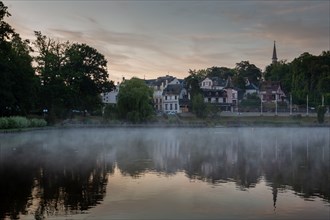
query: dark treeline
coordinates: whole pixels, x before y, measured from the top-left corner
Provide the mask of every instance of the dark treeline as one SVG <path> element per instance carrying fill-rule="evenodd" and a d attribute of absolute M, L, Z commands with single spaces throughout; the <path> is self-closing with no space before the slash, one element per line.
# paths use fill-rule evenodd
<path fill-rule="evenodd" d="M 110 91 L 113 87 L 113 82 L 108 80 L 107 61 L 104 56 L 95 49 L 85 44 L 66 42 L 59 42 L 44 35 L 41 32 L 35 31 L 36 40 L 32 42 L 28 40 L 22 40 L 19 35 L 10 25 L 4 21 L 5 18 L 11 16 L 4 4 L 0 0 L 0 107 L 0 116 L 22 115 L 24 116 L 33 113 L 39 113 L 46 111 L 50 122 L 59 117 L 63 118 L 70 116 L 72 110 L 92 112 L 99 109 L 101 104 L 100 93 Z"/>

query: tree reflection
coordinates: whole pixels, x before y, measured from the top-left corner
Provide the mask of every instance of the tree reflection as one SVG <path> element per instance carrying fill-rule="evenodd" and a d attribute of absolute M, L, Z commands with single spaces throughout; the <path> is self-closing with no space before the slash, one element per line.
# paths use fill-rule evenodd
<path fill-rule="evenodd" d="M 102 146 L 95 145 L 92 149 L 87 143 L 74 148 L 68 145 L 58 145 L 58 143 L 50 147 L 41 142 L 28 141 L 22 144 L 10 147 L 1 147 L 0 176 L 0 195 L 1 199 L 0 218 L 8 217 L 12 219 L 17 219 L 22 214 L 34 214 L 36 219 L 42 219 L 52 216 L 81 212 L 86 210 L 102 201 L 106 192 L 106 187 L 108 180 L 108 175 L 113 172 L 114 166 L 113 164 L 100 156 L 101 151 L 104 153 Z"/>

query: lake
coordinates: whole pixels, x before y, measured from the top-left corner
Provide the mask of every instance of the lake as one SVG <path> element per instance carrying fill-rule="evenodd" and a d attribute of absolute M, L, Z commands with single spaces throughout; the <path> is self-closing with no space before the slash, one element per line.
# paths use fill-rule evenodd
<path fill-rule="evenodd" d="M 90 128 L 33 131 L 20 133 L 0 134 L 0 219 L 325 219 L 329 220 L 330 206 L 330 128 L 270 128 L 257 128 Z"/>

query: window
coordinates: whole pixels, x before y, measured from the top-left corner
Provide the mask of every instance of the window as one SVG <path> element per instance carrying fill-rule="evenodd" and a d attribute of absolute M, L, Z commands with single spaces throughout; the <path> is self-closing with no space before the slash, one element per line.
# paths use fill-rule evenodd
<path fill-rule="evenodd" d="M 165 100 L 167 100 L 167 96 L 165 96 Z"/>
<path fill-rule="evenodd" d="M 216 103 L 220 102 L 219 101 L 219 98 L 217 96 L 216 98 Z"/>
<path fill-rule="evenodd" d="M 226 103 L 226 98 L 223 98 L 223 103 Z"/>
<path fill-rule="evenodd" d="M 208 98 L 208 102 L 210 103 L 211 102 L 211 98 Z"/>
<path fill-rule="evenodd" d="M 177 100 L 177 96 L 175 96 L 175 100 Z"/>
<path fill-rule="evenodd" d="M 177 104 L 175 104 L 175 109 L 173 110 L 177 110 Z"/>
<path fill-rule="evenodd" d="M 172 110 L 172 104 L 170 104 L 170 110 Z"/>
<path fill-rule="evenodd" d="M 168 104 L 165 104 L 165 110 L 168 110 Z"/>

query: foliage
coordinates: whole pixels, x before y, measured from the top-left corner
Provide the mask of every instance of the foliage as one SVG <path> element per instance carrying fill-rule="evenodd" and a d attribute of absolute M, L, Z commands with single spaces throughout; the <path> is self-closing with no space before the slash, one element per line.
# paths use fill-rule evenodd
<path fill-rule="evenodd" d="M 0 129 L 11 129 L 18 128 L 37 127 L 43 127 L 47 125 L 47 122 L 43 119 L 31 118 L 33 119 L 27 119 L 26 117 L 18 116 L 13 116 L 9 117 L 1 117 L 0 120 Z"/>
<path fill-rule="evenodd" d="M 186 83 L 186 85 L 190 94 L 191 100 L 196 95 L 201 94 L 200 83 L 207 75 L 207 74 L 206 70 L 197 70 L 199 71 L 193 70 L 189 70 L 189 76 L 184 79 Z"/>
<path fill-rule="evenodd" d="M 293 100 L 296 100 L 297 104 L 306 104 L 306 96 L 308 95 L 310 105 L 316 105 L 320 102 L 322 94 L 330 93 L 330 88 L 328 83 L 330 82 L 330 67 L 329 69 L 330 61 L 330 51 L 326 51 L 328 52 L 324 52 L 319 56 L 315 56 L 308 53 L 304 53 L 299 57 L 293 60 L 290 65 L 291 69 L 292 81 L 291 89 L 293 97 Z"/>
<path fill-rule="evenodd" d="M 253 111 L 259 108 L 260 106 L 260 97 L 258 97 L 258 95 L 254 93 L 255 94 L 248 94 L 245 100 L 244 98 L 240 103 L 240 106 L 241 110 L 247 110 L 245 111 L 249 110 Z"/>
<path fill-rule="evenodd" d="M 113 120 L 118 118 L 118 111 L 117 106 L 113 105 L 106 105 L 104 108 L 104 113 L 103 115 L 104 119 L 109 120 Z"/>
<path fill-rule="evenodd" d="M 196 115 L 197 117 L 201 118 L 205 118 L 207 115 L 207 107 L 206 103 L 205 103 L 202 95 L 200 94 L 196 94 L 192 99 L 192 107 L 193 111 Z"/>
<path fill-rule="evenodd" d="M 42 85 L 41 88 L 41 105 L 49 110 L 49 116 L 61 117 L 65 117 L 66 113 L 72 110 L 86 111 L 91 112 L 97 109 L 101 108 L 101 99 L 99 94 L 103 92 L 109 92 L 113 87 L 113 82 L 108 80 L 108 75 L 106 66 L 107 62 L 104 56 L 95 49 L 85 44 L 70 44 L 69 42 L 61 43 L 47 37 L 39 32 L 35 32 L 37 39 L 34 43 L 37 49 L 38 54 L 35 58 L 38 64 L 37 71 L 39 74 Z"/>
<path fill-rule="evenodd" d="M 6 117 L 0 117 L 0 129 L 4 129 L 8 128 L 8 121 Z"/>
<path fill-rule="evenodd" d="M 235 68 L 237 76 L 243 77 L 248 79 L 250 83 L 252 83 L 258 86 L 261 79 L 261 70 L 253 64 L 250 64 L 249 61 L 241 61 L 240 63 L 236 63 L 236 67 Z M 243 88 L 240 89 L 244 89 L 244 86 Z"/>
<path fill-rule="evenodd" d="M 4 17 L 9 17 L 10 15 L 7 11 L 7 7 L 0 1 L 0 101 L 0 116 L 7 116 L 16 114 L 25 115 L 35 106 L 37 79 L 34 73 L 34 69 L 32 67 L 32 59 L 29 54 L 31 50 L 28 40 L 22 40 L 20 37 L 9 24 L 4 21 Z"/>
<path fill-rule="evenodd" d="M 317 111 L 317 117 L 318 121 L 320 124 L 324 123 L 325 115 L 326 111 L 326 107 L 324 106 L 318 106 Z"/>
<path fill-rule="evenodd" d="M 30 120 L 30 126 L 33 127 L 43 127 L 47 125 L 47 122 L 43 119 L 39 119 L 33 118 L 31 119 Z"/>
<path fill-rule="evenodd" d="M 283 60 L 273 64 L 271 64 L 266 67 L 264 75 L 266 81 L 280 81 L 281 83 L 282 88 L 286 94 L 291 92 L 292 77 L 291 76 L 290 64 L 288 63 L 284 60 Z"/>
<path fill-rule="evenodd" d="M 118 112 L 120 118 L 125 119 L 134 123 L 146 121 L 150 117 L 153 115 L 154 111 L 152 102 L 153 98 L 153 90 L 148 87 L 143 80 L 134 77 L 129 80 L 125 80 L 120 86 L 118 96 Z"/>

